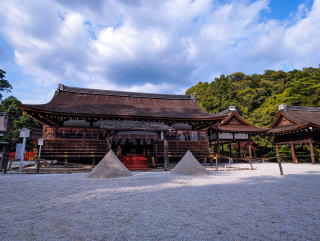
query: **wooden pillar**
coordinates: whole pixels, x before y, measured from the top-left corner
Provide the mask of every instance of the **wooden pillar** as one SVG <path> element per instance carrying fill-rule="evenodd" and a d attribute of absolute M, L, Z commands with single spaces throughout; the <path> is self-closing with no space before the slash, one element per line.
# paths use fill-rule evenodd
<path fill-rule="evenodd" d="M 107 151 L 108 153 L 111 149 L 112 145 L 111 141 L 111 137 L 109 133 L 108 132 L 107 141 Z"/>
<path fill-rule="evenodd" d="M 164 169 L 167 170 L 168 170 L 168 163 L 169 159 L 168 154 L 168 140 L 166 139 L 164 139 Z"/>
<path fill-rule="evenodd" d="M 253 156 L 252 155 L 252 146 L 250 142 L 248 146 L 249 157 L 251 160 Z"/>
<path fill-rule="evenodd" d="M 240 141 L 238 141 L 237 144 L 238 150 L 239 158 L 241 158 L 241 152 Z"/>
<path fill-rule="evenodd" d="M 231 142 L 228 143 L 229 149 L 229 157 L 232 157 L 232 151 Z"/>
<path fill-rule="evenodd" d="M 316 160 L 315 162 L 315 157 L 314 146 L 313 141 L 311 141 L 309 142 L 310 154 L 312 164 L 315 164 Z"/>
<path fill-rule="evenodd" d="M 295 151 L 295 144 L 291 143 L 290 144 L 291 150 L 292 160 L 294 164 L 297 164 L 298 162 Z"/>
<path fill-rule="evenodd" d="M 217 145 L 216 160 L 216 171 L 218 171 L 218 166 L 220 151 L 219 140 L 219 136 L 217 139 Z"/>
<path fill-rule="evenodd" d="M 152 165 L 155 169 L 156 165 L 155 158 L 153 155 L 151 158 Z"/>
<path fill-rule="evenodd" d="M 279 167 L 280 171 L 280 175 L 283 175 L 283 171 L 281 161 L 281 157 L 280 156 L 278 144 L 275 145 L 276 149 L 276 154 L 277 160 Z"/>
<path fill-rule="evenodd" d="M 209 141 L 209 158 L 210 166 L 213 166 L 213 157 L 214 149 L 212 149 L 212 142 Z"/>
<path fill-rule="evenodd" d="M 66 157 L 64 160 L 64 166 L 67 167 L 68 165 L 68 159 Z"/>
<path fill-rule="evenodd" d="M 36 173 L 39 174 L 40 170 L 40 158 L 37 158 L 36 161 Z"/>
<path fill-rule="evenodd" d="M 95 158 L 93 158 L 92 160 L 92 164 L 94 167 L 95 163 Z"/>
<path fill-rule="evenodd" d="M 248 149 L 249 155 L 249 159 L 250 169 L 253 170 L 254 169 L 252 163 L 253 163 L 252 148 L 251 144 L 249 141 Z"/>
<path fill-rule="evenodd" d="M 155 162 L 158 163 L 158 142 L 159 141 L 155 140 Z"/>

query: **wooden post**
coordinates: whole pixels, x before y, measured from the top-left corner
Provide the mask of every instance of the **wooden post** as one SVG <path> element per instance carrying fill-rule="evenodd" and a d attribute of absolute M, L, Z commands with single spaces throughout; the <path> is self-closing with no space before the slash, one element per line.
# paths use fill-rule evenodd
<path fill-rule="evenodd" d="M 168 140 L 166 139 L 164 139 L 164 168 L 166 172 L 168 169 L 168 159 L 169 161 L 168 152 Z"/>
<path fill-rule="evenodd" d="M 107 146 L 107 152 L 109 152 L 111 150 L 112 146 L 112 136 L 110 131 L 107 131 L 106 134 L 106 138 L 107 144 L 106 142 Z"/>
<path fill-rule="evenodd" d="M 216 171 L 218 171 L 218 166 L 220 151 L 219 140 L 219 136 L 217 139 L 217 145 L 216 160 Z"/>
<path fill-rule="evenodd" d="M 237 145 L 238 143 L 238 150 L 239 158 L 241 158 L 241 152 L 240 141 L 238 141 Z"/>
<path fill-rule="evenodd" d="M 281 157 L 280 156 L 278 144 L 276 144 L 275 148 L 276 146 L 276 154 L 277 160 L 279 167 L 280 171 L 280 175 L 283 175 L 283 171 L 281 161 Z"/>
<path fill-rule="evenodd" d="M 155 169 L 156 166 L 155 157 L 153 156 L 151 157 L 152 165 Z"/>
<path fill-rule="evenodd" d="M 229 147 L 229 157 L 232 157 L 232 151 L 231 142 L 228 143 Z"/>
<path fill-rule="evenodd" d="M 309 142 L 310 154 L 312 164 L 315 164 L 315 157 L 314 146 L 313 141 L 311 141 Z"/>
<path fill-rule="evenodd" d="M 92 164 L 94 167 L 95 163 L 95 158 L 93 158 L 92 160 Z"/>
<path fill-rule="evenodd" d="M 298 162 L 295 151 L 295 145 L 292 143 L 290 143 L 291 150 L 292 160 L 294 164 L 297 164 Z"/>
<path fill-rule="evenodd" d="M 66 157 L 64 160 L 64 166 L 67 167 L 68 165 L 68 159 Z"/>
<path fill-rule="evenodd" d="M 159 141 L 155 140 L 155 162 L 158 163 L 158 142 Z"/>
<path fill-rule="evenodd" d="M 36 173 L 39 174 L 40 168 L 40 158 L 37 158 L 36 161 Z"/>
<path fill-rule="evenodd" d="M 2 172 L 3 166 L 3 160 L 4 158 L 3 157 L 4 153 L 2 153 L 2 157 L 0 159 L 0 172 Z"/>
<path fill-rule="evenodd" d="M 13 160 L 10 160 L 10 161 L 9 165 L 8 170 L 11 170 L 11 168 Z"/>
<path fill-rule="evenodd" d="M 252 158 L 249 158 L 250 169 L 253 170 L 254 170 L 252 163 L 253 163 Z"/>
<path fill-rule="evenodd" d="M 248 147 L 249 157 L 251 160 L 253 156 L 252 155 L 252 147 L 250 143 L 249 143 Z"/>
<path fill-rule="evenodd" d="M 108 153 L 111 149 L 111 138 L 109 135 L 107 138 L 107 151 Z"/>
<path fill-rule="evenodd" d="M 214 149 L 212 149 L 212 144 L 213 143 L 209 142 L 210 151 L 209 152 L 209 158 L 210 166 L 213 166 L 213 157 Z"/>

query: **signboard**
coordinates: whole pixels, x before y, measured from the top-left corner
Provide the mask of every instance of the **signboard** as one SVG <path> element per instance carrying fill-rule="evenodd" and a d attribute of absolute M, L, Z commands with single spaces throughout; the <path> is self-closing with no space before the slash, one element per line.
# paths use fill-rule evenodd
<path fill-rule="evenodd" d="M 248 134 L 244 133 L 239 133 L 235 134 L 235 139 L 238 140 L 248 140 L 249 138 Z"/>
<path fill-rule="evenodd" d="M 43 138 L 39 138 L 38 141 L 38 145 L 41 146 L 42 146 L 44 142 Z"/>
<path fill-rule="evenodd" d="M 219 133 L 218 136 L 219 134 L 219 139 L 226 140 L 224 139 L 231 140 L 234 138 L 232 133 Z"/>
<path fill-rule="evenodd" d="M 24 128 L 20 130 L 20 134 L 19 137 L 22 138 L 26 138 L 30 137 L 30 134 L 31 130 L 27 128 Z"/>
<path fill-rule="evenodd" d="M 15 159 L 21 159 L 23 148 L 23 143 L 17 143 L 16 146 Z"/>

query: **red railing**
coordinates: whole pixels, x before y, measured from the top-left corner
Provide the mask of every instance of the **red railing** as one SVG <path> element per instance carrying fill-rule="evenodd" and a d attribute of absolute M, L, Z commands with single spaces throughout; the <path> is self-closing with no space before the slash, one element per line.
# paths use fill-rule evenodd
<path fill-rule="evenodd" d="M 29 152 L 25 152 L 24 156 L 24 160 L 34 160 L 34 159 L 37 154 L 35 152 L 31 151 Z M 15 152 L 10 152 L 9 155 L 9 159 L 11 160 L 15 159 Z"/>

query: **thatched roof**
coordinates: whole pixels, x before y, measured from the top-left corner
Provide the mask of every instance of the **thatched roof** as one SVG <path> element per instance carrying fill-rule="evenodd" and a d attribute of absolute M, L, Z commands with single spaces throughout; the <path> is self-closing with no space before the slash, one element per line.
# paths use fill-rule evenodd
<path fill-rule="evenodd" d="M 171 95 L 161 94 L 141 93 L 103 90 L 79 88 L 60 85 L 58 89 L 50 102 L 46 104 L 34 105 L 25 104 L 20 106 L 21 109 L 30 113 L 41 112 L 41 113 L 79 115 L 87 115 L 102 116 L 116 119 L 117 118 L 135 119 L 139 118 L 150 119 L 155 119 L 159 120 L 164 119 L 187 120 L 213 120 L 217 118 L 215 115 L 202 111 L 195 102 L 191 95 Z"/>
<path fill-rule="evenodd" d="M 277 115 L 270 127 L 271 128 L 267 133 L 273 134 L 277 134 L 290 132 L 299 130 L 311 127 L 320 128 L 320 107 L 314 107 L 292 106 L 287 106 L 283 104 L 279 106 L 279 110 Z"/>

